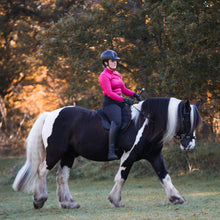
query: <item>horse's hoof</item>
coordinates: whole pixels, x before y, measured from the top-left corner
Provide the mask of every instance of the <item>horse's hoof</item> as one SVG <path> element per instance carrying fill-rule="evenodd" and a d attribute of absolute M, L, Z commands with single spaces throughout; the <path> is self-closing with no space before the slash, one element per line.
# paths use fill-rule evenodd
<path fill-rule="evenodd" d="M 35 209 L 39 209 L 43 207 L 44 204 L 47 199 L 48 198 L 43 198 L 37 201 L 34 200 L 33 203 L 33 205 Z"/>
<path fill-rule="evenodd" d="M 60 203 L 61 208 L 66 209 L 77 209 L 81 206 L 76 202 L 75 201 L 73 202 L 64 202 Z"/>
<path fill-rule="evenodd" d="M 175 205 L 178 204 L 182 204 L 186 202 L 186 201 L 183 197 L 179 197 L 173 196 L 168 200 Z"/>
<path fill-rule="evenodd" d="M 119 201 L 116 207 L 125 207 L 124 203 L 121 201 Z"/>
<path fill-rule="evenodd" d="M 124 207 L 125 206 L 123 202 L 121 200 L 119 201 L 115 201 L 109 196 L 108 198 L 113 207 Z"/>

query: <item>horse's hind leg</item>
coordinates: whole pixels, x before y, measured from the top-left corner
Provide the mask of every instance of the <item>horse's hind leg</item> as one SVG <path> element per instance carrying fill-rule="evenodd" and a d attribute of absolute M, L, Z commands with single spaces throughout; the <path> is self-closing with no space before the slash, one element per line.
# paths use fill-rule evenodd
<path fill-rule="evenodd" d="M 58 169 L 56 177 L 57 183 L 57 196 L 61 207 L 64 208 L 69 209 L 78 208 L 81 206 L 76 202 L 74 201 L 69 190 L 68 182 L 70 169 L 69 167 L 65 166 L 61 167 L 61 165 Z"/>
<path fill-rule="evenodd" d="M 47 188 L 46 178 L 48 173 L 47 167 L 46 164 L 46 160 L 39 165 L 38 172 L 38 178 L 36 182 L 34 193 L 34 199 L 33 204 L 36 209 L 42 208 L 44 204 L 48 197 Z"/>

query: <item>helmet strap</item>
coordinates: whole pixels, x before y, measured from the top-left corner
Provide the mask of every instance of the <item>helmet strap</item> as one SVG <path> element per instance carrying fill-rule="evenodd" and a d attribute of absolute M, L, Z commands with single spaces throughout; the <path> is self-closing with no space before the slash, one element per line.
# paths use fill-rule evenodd
<path fill-rule="evenodd" d="M 112 69 L 109 65 L 109 60 L 107 60 L 107 64 L 106 67 L 111 70 L 114 71 L 116 70 L 114 69 Z"/>

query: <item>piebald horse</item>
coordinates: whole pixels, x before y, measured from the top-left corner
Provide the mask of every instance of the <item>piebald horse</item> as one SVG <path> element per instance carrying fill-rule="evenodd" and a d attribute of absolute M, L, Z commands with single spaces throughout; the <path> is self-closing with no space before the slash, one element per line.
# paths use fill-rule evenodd
<path fill-rule="evenodd" d="M 70 169 L 74 163 L 74 159 L 81 156 L 90 160 L 99 161 L 107 161 L 108 145 L 108 131 L 104 128 L 102 119 L 96 111 L 89 110 L 81 107 L 68 106 L 50 112 L 46 112 L 39 116 L 31 129 L 26 142 L 27 158 L 26 162 L 17 175 L 13 184 L 13 190 L 20 192 L 32 192 L 34 200 L 33 203 L 35 208 L 42 208 L 48 197 L 47 188 L 46 177 L 49 171 L 60 161 L 60 165 L 58 169 L 56 178 L 57 184 L 57 195 L 61 208 L 79 208 L 79 204 L 73 199 L 69 190 L 68 182 Z M 185 200 L 174 186 L 164 164 L 162 153 L 163 143 L 169 140 L 175 136 L 178 136 L 180 141 L 180 147 L 185 150 L 193 149 L 195 145 L 195 131 L 201 123 L 201 118 L 198 109 L 198 102 L 193 105 L 188 101 L 184 101 L 174 98 L 149 98 L 131 106 L 131 120 L 129 126 L 120 132 L 117 143 L 118 150 L 116 152 L 121 161 L 119 169 L 115 177 L 115 183 L 108 197 L 109 201 L 116 207 L 120 207 L 124 206 L 121 197 L 122 188 L 128 176 L 130 170 L 134 162 L 144 159 L 148 160 L 154 169 L 170 201 L 175 204 L 183 204 Z"/>

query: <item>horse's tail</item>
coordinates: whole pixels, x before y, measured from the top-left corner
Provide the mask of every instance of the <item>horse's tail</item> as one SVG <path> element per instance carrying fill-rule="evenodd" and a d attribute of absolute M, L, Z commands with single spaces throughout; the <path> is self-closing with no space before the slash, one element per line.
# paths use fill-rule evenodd
<path fill-rule="evenodd" d="M 33 192 L 37 178 L 38 178 L 38 168 L 40 164 L 44 161 L 46 155 L 45 150 L 43 143 L 42 136 L 42 130 L 46 117 L 50 113 L 46 112 L 39 116 L 39 117 L 35 122 L 32 128 L 29 133 L 28 137 L 26 141 L 26 154 L 27 158 L 25 163 L 23 166 L 19 171 L 14 181 L 13 186 L 12 186 L 15 191 L 22 192 L 29 192 L 27 193 Z"/>

